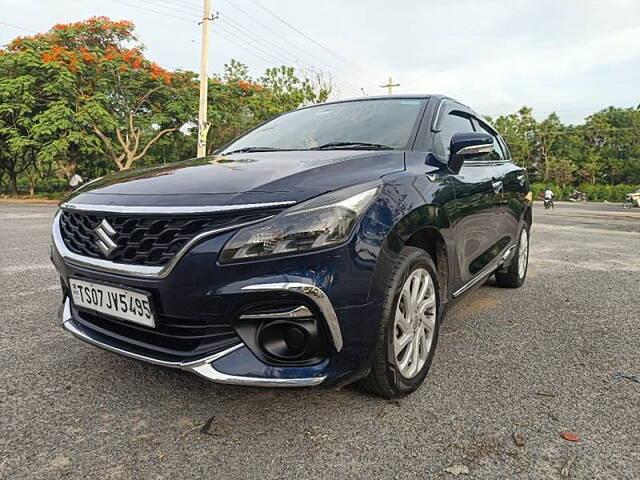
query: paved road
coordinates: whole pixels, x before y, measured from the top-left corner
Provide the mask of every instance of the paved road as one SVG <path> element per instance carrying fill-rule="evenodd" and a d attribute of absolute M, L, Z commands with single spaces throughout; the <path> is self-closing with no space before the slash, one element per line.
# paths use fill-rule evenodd
<path fill-rule="evenodd" d="M 536 210 L 543 216 L 538 218 L 544 223 L 561 226 L 569 225 L 590 228 L 636 232 L 640 231 L 640 208 L 634 208 L 626 210 L 622 208 L 621 204 L 607 203 L 590 203 L 556 202 L 553 210 L 544 211 L 541 203 L 536 203 Z"/>
<path fill-rule="evenodd" d="M 527 283 L 519 290 L 504 290 L 489 281 L 449 312 L 431 371 L 424 386 L 415 394 L 396 403 L 380 400 L 353 389 L 304 391 L 263 390 L 211 384 L 195 376 L 140 363 L 87 346 L 68 336 L 53 323 L 59 297 L 56 274 L 46 257 L 52 206 L 0 204 L 0 478 L 181 478 L 331 478 L 406 479 L 455 478 L 443 470 L 458 465 L 468 468 L 470 478 L 556 478 L 567 461 L 571 478 L 640 478 L 640 383 L 611 377 L 614 372 L 640 374 L 640 213 L 621 214 L 591 205 L 560 205 L 551 213 L 536 206 L 531 268 Z M 581 434 L 581 442 L 570 443 L 559 436 L 563 430 Z M 207 434 L 193 428 L 213 419 Z"/>

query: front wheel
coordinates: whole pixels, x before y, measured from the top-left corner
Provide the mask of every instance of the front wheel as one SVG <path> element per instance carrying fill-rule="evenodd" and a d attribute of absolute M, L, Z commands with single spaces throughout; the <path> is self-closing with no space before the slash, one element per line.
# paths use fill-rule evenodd
<path fill-rule="evenodd" d="M 368 376 L 358 382 L 360 386 L 374 394 L 388 398 L 405 395 L 414 391 L 422 384 L 431 364 L 438 337 L 440 318 L 439 286 L 436 268 L 432 259 L 426 251 L 412 247 L 404 247 L 401 251 L 398 259 L 392 270 L 388 283 L 384 305 L 382 323 L 377 341 L 372 368 Z"/>
<path fill-rule="evenodd" d="M 518 288 L 524 283 L 528 269 L 529 251 L 529 230 L 526 224 L 521 228 L 518 244 L 515 252 L 509 264 L 495 274 L 496 280 L 499 286 L 507 288 Z"/>

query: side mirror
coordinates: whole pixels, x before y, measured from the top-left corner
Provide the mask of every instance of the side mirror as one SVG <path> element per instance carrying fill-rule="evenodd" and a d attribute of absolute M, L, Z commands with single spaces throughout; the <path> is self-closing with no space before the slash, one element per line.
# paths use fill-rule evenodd
<path fill-rule="evenodd" d="M 459 173 L 463 165 L 464 161 L 491 153 L 494 149 L 494 141 L 492 136 L 488 134 L 480 132 L 463 132 L 456 133 L 452 136 L 450 144 L 450 153 L 448 165 L 449 170 L 455 174 Z"/>

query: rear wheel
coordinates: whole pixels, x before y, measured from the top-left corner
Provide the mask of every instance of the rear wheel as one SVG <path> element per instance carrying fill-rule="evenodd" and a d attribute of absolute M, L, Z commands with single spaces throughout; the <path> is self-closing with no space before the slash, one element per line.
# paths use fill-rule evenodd
<path fill-rule="evenodd" d="M 507 288 L 518 288 L 524 283 L 528 269 L 529 249 L 529 230 L 526 224 L 521 228 L 518 245 L 512 259 L 503 271 L 499 271 L 495 273 L 496 280 L 499 286 Z"/>
<path fill-rule="evenodd" d="M 384 306 L 382 323 L 376 346 L 372 368 L 368 376 L 358 383 L 361 387 L 373 393 L 387 398 L 409 394 L 417 389 L 422 383 L 430 367 L 437 341 L 440 321 L 439 300 L 439 288 L 435 264 L 426 251 L 412 247 L 405 247 L 401 251 L 388 283 Z"/>

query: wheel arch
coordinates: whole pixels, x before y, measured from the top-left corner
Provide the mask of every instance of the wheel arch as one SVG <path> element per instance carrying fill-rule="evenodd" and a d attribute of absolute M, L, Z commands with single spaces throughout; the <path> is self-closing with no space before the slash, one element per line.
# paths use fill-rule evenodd
<path fill-rule="evenodd" d="M 440 300 L 443 305 L 449 300 L 449 281 L 451 272 L 450 261 L 450 250 L 447 245 L 447 233 L 450 227 L 448 217 L 442 207 L 436 204 L 428 204 L 416 208 L 399 219 L 389 231 L 382 245 L 375 270 L 370 292 L 370 298 L 380 298 L 386 288 L 386 280 L 399 253 L 404 246 L 410 246 L 423 249 L 431 256 L 437 268 L 440 291 Z"/>
<path fill-rule="evenodd" d="M 441 301 L 448 299 L 449 271 L 449 255 L 445 240 L 440 230 L 433 226 L 429 225 L 414 232 L 406 241 L 403 245 L 416 247 L 428 252 L 436 266 L 438 277 L 438 284 L 440 288 Z"/>

